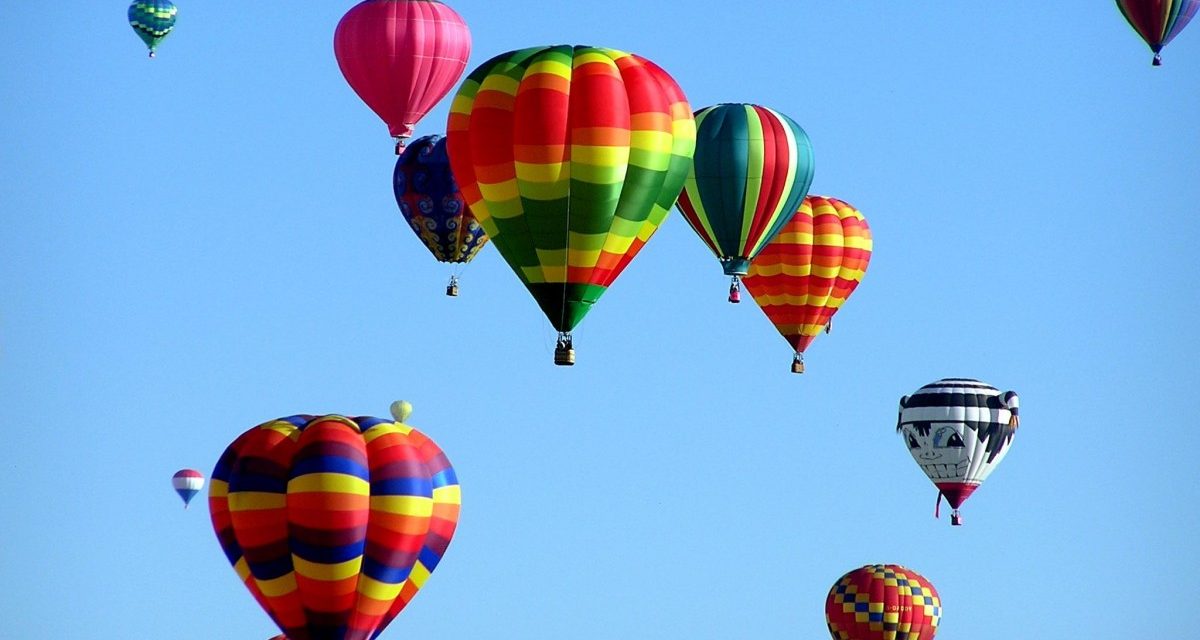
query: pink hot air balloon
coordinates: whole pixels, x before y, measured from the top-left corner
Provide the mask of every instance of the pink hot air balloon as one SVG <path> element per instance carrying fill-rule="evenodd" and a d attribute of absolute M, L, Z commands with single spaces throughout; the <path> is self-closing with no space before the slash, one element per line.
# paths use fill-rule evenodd
<path fill-rule="evenodd" d="M 464 72 L 471 49 L 471 38 L 468 28 L 457 12 L 437 0 L 365 0 L 348 11 L 337 25 L 334 40 L 334 50 L 340 68 L 347 81 L 363 101 L 384 120 L 397 143 L 396 154 L 402 153 L 405 140 L 413 135 L 415 124 L 452 89 Z"/>

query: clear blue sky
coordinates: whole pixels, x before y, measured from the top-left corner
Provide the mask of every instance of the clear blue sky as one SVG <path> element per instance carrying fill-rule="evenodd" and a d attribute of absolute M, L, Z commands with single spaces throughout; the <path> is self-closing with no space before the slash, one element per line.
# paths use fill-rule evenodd
<path fill-rule="evenodd" d="M 255 4 L 181 0 L 178 26 L 152 62 L 126 23 L 124 2 L 0 3 L 0 405 L 6 414 L 0 484 L 0 637 L 16 639 L 265 638 L 276 632 L 225 562 L 200 499 L 185 513 L 169 485 L 172 472 L 188 465 L 208 473 L 226 444 L 257 422 L 298 412 L 384 415 L 394 398 L 414 402 L 413 424 L 435 438 L 454 462 L 465 492 L 461 527 L 437 573 L 383 638 L 623 640 L 627 639 L 824 638 L 823 597 L 842 572 L 873 561 L 907 564 L 939 588 L 946 608 L 939 639 L 1192 637 L 1200 584 L 1197 389 L 1200 214 L 1200 26 L 1192 25 L 1166 51 L 1161 69 L 1109 1 L 973 3 L 937 10 L 903 2 L 453 2 L 474 33 L 471 68 L 498 52 L 545 43 L 595 44 L 633 51 L 658 62 L 679 81 L 695 108 L 723 101 L 759 102 L 787 113 L 808 131 L 817 153 L 813 192 L 848 199 L 868 216 L 877 247 L 864 283 L 809 352 L 807 375 L 789 374 L 790 350 L 753 304 L 729 305 L 717 261 L 675 214 L 576 331 L 579 364 L 571 370 L 551 365 L 554 331 L 492 247 L 466 270 L 461 298 L 442 295 L 446 274 L 404 225 L 391 195 L 392 145 L 384 126 L 346 86 L 332 54 L 333 27 L 353 2 Z M 897 398 L 941 376 L 972 376 L 1021 393 L 1023 422 L 1010 456 L 966 506 L 964 528 L 931 517 L 936 493 L 894 433 Z M 444 131 L 447 100 L 418 126 L 419 135 Z"/>

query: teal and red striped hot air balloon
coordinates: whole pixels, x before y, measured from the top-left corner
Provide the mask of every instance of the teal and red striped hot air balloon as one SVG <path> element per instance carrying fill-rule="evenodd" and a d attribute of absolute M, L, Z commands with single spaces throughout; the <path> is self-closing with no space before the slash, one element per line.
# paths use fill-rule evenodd
<path fill-rule="evenodd" d="M 1117 7 L 1129 23 L 1154 53 L 1153 66 L 1161 66 L 1161 50 L 1181 32 L 1200 9 L 1200 0 L 1116 0 Z"/>
<path fill-rule="evenodd" d="M 367 640 L 373 638 L 406 607 L 439 563 L 455 531 L 460 509 L 460 491 L 455 473 L 443 451 L 428 437 L 405 423 L 412 405 L 399 401 L 392 406 L 392 418 L 296 415 L 266 422 L 242 434 L 223 453 L 212 473 L 209 496 L 212 523 L 226 556 L 248 589 L 288 639 Z"/>
<path fill-rule="evenodd" d="M 813 147 L 803 129 L 787 116 L 766 107 L 750 104 L 721 104 L 696 111 L 697 139 L 691 168 L 677 204 L 689 224 L 721 262 L 726 275 L 732 276 L 729 302 L 740 302 L 739 278 L 748 273 L 750 263 L 797 211 L 811 184 L 814 168 Z"/>
<path fill-rule="evenodd" d="M 170 34 L 174 27 L 178 11 L 176 5 L 168 0 L 134 0 L 128 8 L 127 15 L 130 26 L 149 49 L 149 57 L 154 59 L 157 46 Z"/>

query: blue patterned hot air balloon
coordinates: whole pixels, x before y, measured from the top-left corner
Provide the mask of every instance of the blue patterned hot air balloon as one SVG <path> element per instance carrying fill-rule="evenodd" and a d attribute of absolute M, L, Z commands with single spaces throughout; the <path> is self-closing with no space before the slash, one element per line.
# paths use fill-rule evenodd
<path fill-rule="evenodd" d="M 134 0 L 128 8 L 128 20 L 137 35 L 144 41 L 148 48 L 150 58 L 155 57 L 155 48 L 164 40 L 174 27 L 178 10 L 175 4 L 167 0 Z"/>
<path fill-rule="evenodd" d="M 402 214 L 420 240 L 439 262 L 461 264 L 469 262 L 488 241 L 486 233 L 465 202 L 451 171 L 445 139 L 435 135 L 420 138 L 409 144 L 397 161 L 393 177 L 394 194 Z M 447 290 L 447 295 L 457 295 L 457 275 L 453 275 Z"/>

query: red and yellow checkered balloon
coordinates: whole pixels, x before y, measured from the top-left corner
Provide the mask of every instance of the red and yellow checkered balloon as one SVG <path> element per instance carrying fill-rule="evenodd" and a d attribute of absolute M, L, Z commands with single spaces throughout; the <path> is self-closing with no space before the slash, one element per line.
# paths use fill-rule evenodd
<path fill-rule="evenodd" d="M 933 640 L 941 617 L 941 603 L 937 591 L 922 575 L 901 566 L 889 564 L 883 565 L 877 564 L 862 567 L 846 574 L 832 586 L 826 601 L 826 620 L 833 640 Z"/>
<path fill-rule="evenodd" d="M 743 281 L 756 302 L 796 352 L 797 361 L 816 336 L 829 325 L 832 318 L 865 276 L 873 245 L 870 230 L 862 214 L 846 202 L 831 197 L 807 196 L 793 217 L 752 263 L 748 274 Z"/>

